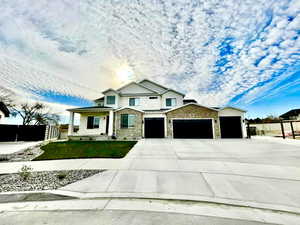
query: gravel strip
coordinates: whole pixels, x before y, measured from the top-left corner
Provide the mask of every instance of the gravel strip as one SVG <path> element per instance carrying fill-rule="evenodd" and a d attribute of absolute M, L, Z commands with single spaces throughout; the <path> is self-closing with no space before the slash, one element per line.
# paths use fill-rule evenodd
<path fill-rule="evenodd" d="M 50 190 L 57 189 L 64 186 L 77 181 L 88 177 L 104 171 L 105 170 L 69 170 L 65 171 L 51 171 L 35 172 L 31 172 L 29 177 L 25 181 L 19 173 L 11 174 L 4 174 L 0 175 L 0 192 L 26 191 L 46 190 Z"/>

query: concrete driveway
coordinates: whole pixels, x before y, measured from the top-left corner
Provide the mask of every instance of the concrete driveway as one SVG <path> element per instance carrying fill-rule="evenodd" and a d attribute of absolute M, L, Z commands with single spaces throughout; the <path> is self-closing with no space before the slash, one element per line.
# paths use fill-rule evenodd
<path fill-rule="evenodd" d="M 81 198 L 94 196 L 103 197 L 127 197 L 194 200 L 234 204 L 263 208 L 295 211 L 300 212 L 300 151 L 299 146 L 279 143 L 263 140 L 191 140 L 169 139 L 145 139 L 138 142 L 123 161 L 120 169 L 113 169 L 64 187 L 61 191 L 77 192 Z"/>
<path fill-rule="evenodd" d="M 38 224 L 42 220 L 50 224 L 82 224 L 88 220 L 90 224 L 116 224 L 221 224 L 300 224 L 300 142 L 270 139 L 234 140 L 184 140 L 162 139 L 146 139 L 138 142 L 124 159 L 89 159 L 61 160 L 26 162 L 36 170 L 79 169 L 106 169 L 106 171 L 56 190 L 50 191 L 52 193 L 76 197 L 81 199 L 72 200 L 21 202 L 0 204 L 1 221 L 8 224 L 22 223 L 27 224 Z M 0 171 L 13 172 L 25 162 L 0 163 Z"/>

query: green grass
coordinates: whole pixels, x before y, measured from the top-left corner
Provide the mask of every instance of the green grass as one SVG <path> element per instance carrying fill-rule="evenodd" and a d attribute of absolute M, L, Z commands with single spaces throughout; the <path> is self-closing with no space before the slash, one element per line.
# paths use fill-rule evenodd
<path fill-rule="evenodd" d="M 44 153 L 33 160 L 44 160 L 63 159 L 67 159 L 90 158 L 123 158 L 130 150 L 136 143 L 136 141 L 69 141 L 65 142 L 53 142 L 41 147 L 42 150 L 44 150 Z"/>

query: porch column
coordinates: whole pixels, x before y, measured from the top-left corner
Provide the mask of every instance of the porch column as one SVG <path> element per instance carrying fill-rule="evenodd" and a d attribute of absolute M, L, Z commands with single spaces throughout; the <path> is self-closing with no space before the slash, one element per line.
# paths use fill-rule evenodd
<path fill-rule="evenodd" d="M 110 112 L 109 110 L 109 119 L 108 132 L 108 136 L 112 136 L 113 134 L 113 129 L 114 117 L 114 113 L 112 109 Z"/>
<path fill-rule="evenodd" d="M 68 129 L 68 135 L 72 135 L 73 134 L 74 126 L 74 112 L 70 112 L 69 124 Z"/>

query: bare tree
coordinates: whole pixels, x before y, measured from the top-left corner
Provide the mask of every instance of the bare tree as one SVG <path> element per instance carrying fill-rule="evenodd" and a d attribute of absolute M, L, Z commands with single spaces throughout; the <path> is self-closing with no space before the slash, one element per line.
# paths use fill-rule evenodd
<path fill-rule="evenodd" d="M 23 125 L 31 125 L 29 124 L 36 125 L 55 124 L 59 124 L 58 123 L 60 119 L 58 115 L 50 112 L 49 108 L 45 105 L 41 103 L 37 102 L 32 104 L 26 103 L 18 104 L 14 101 L 15 97 L 15 93 L 6 88 L 0 86 L 0 102 L 2 102 L 8 107 L 10 111 L 12 116 L 16 116 L 18 115 L 22 118 L 23 122 Z"/>
<path fill-rule="evenodd" d="M 23 125 L 31 125 L 29 124 L 36 125 L 54 124 L 58 124 L 60 117 L 57 115 L 49 112 L 49 109 L 43 104 L 38 102 L 33 104 L 25 103 L 20 105 L 19 107 L 15 106 L 10 107 L 14 115 L 18 115 L 22 118 L 23 122 Z"/>

